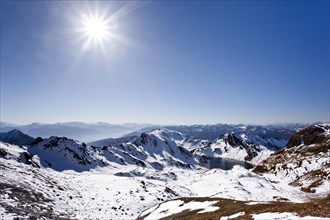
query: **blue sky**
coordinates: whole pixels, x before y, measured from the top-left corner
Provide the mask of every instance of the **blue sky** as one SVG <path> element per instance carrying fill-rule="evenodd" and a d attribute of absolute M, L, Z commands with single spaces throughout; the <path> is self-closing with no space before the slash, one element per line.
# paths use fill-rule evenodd
<path fill-rule="evenodd" d="M 86 122 L 103 121 L 113 123 L 127 122 L 173 124 L 256 123 L 329 121 L 330 108 L 329 43 L 329 1 L 234 1 L 164 1 L 131 3 L 112 1 L 95 2 L 29 1 L 1 1 L 1 121 L 16 123 L 81 121 Z M 84 49 L 83 33 L 74 31 L 82 25 L 77 22 L 80 15 L 96 9 L 98 14 L 104 9 L 108 18 L 119 10 L 119 17 L 112 22 L 112 30 L 121 40 L 109 39 L 101 46 L 97 44 Z"/>

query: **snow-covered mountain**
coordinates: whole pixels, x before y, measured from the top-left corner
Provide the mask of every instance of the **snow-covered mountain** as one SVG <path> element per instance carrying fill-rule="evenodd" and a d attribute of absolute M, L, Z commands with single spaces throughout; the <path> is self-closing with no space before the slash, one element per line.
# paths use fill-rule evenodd
<path fill-rule="evenodd" d="M 40 162 L 40 166 L 45 167 L 49 167 L 53 169 L 58 171 L 69 170 L 73 170 L 79 172 L 89 170 L 98 166 L 104 166 L 109 165 L 98 149 L 92 147 L 85 144 L 85 143 L 64 137 L 57 137 L 53 136 L 46 139 L 38 139 L 31 145 L 27 147 L 28 153 L 34 157 L 37 157 Z"/>
<path fill-rule="evenodd" d="M 198 155 L 194 155 L 186 149 L 175 142 L 179 140 L 181 141 L 185 138 L 180 133 L 166 130 L 161 130 L 157 129 L 147 133 L 144 133 L 128 142 L 124 143 L 111 144 L 102 148 L 105 152 L 104 155 L 114 161 L 118 161 L 118 163 L 123 163 L 136 164 L 142 166 L 149 166 L 155 169 L 160 170 L 167 166 L 174 166 L 184 168 L 191 168 L 197 166 L 208 166 L 208 162 L 205 158 Z"/>
<path fill-rule="evenodd" d="M 210 157 L 220 157 L 246 161 L 256 164 L 269 156 L 273 152 L 284 147 L 288 140 L 287 135 L 284 135 L 287 130 L 282 128 L 271 129 L 255 126 L 250 126 L 216 125 L 211 133 L 209 133 L 209 136 L 215 136 L 215 132 L 222 132 L 231 129 L 229 133 L 217 133 L 217 138 L 211 139 L 202 139 L 191 136 L 191 131 L 195 131 L 196 127 L 194 126 L 180 126 L 174 127 L 174 129 L 179 128 L 182 130 L 188 131 L 189 134 L 183 133 L 178 131 L 165 128 L 152 129 L 146 132 L 138 133 L 140 132 L 131 133 L 130 135 L 123 138 L 115 139 L 106 139 L 90 143 L 91 145 L 98 146 L 105 146 L 124 143 L 128 140 L 133 143 L 135 139 L 139 137 L 143 134 L 154 135 L 155 138 L 164 139 L 173 142 L 178 146 L 188 150 L 195 155 Z M 207 126 L 208 133 L 211 127 Z M 293 130 L 289 130 L 290 134 L 294 132 Z M 202 129 L 203 127 L 198 126 L 198 129 Z M 222 131 L 218 131 L 221 127 Z M 271 136 L 272 133 L 275 136 Z"/>
<path fill-rule="evenodd" d="M 34 140 L 35 139 L 27 135 L 16 129 L 13 129 L 13 130 L 6 132 L 0 133 L 0 141 L 1 141 L 12 144 L 19 145 L 27 145 L 31 144 Z"/>
<path fill-rule="evenodd" d="M 276 152 L 255 167 L 254 172 L 265 175 L 274 175 L 275 177 L 289 181 L 291 185 L 298 186 L 302 191 L 311 192 L 322 192 L 329 193 L 330 185 L 330 124 L 321 124 L 310 126 L 297 132 L 289 141 L 285 148 Z"/>
<path fill-rule="evenodd" d="M 260 174 L 272 183 L 278 183 L 287 184 L 301 190 L 301 194 L 306 198 L 312 198 L 312 201 L 296 204 L 287 202 L 290 197 L 272 196 L 278 202 L 270 201 L 266 203 L 254 202 L 248 202 L 233 200 L 225 200 L 223 195 L 215 194 L 211 197 L 195 198 L 180 198 L 158 204 L 142 212 L 137 219 L 189 219 L 197 217 L 200 219 L 235 219 L 235 218 L 246 219 L 329 219 L 330 215 L 330 208 L 329 210 L 330 199 L 330 124 L 319 124 L 305 128 L 294 134 L 287 144 L 284 149 L 278 150 L 265 160 L 257 165 L 253 170 L 253 172 Z M 242 149 L 246 148 L 246 143 L 232 134 L 227 134 L 225 137 L 219 140 L 220 151 L 226 150 L 228 144 L 232 147 L 227 150 L 233 150 L 239 155 L 238 149 Z M 262 188 L 266 187 L 261 182 L 255 179 L 250 185 L 258 185 Z M 242 179 L 233 178 L 242 184 Z M 214 149 L 213 142 L 208 148 Z M 236 172 L 237 166 L 230 173 Z M 264 194 L 269 194 L 265 188 Z M 310 215 L 323 216 L 321 217 L 315 217 Z M 233 196 L 235 190 L 231 190 Z M 210 183 L 208 187 L 214 184 Z M 323 199 L 314 199 L 320 197 Z"/>
<path fill-rule="evenodd" d="M 197 166 L 210 167 L 210 159 L 217 158 L 233 159 L 243 161 L 247 161 L 251 163 L 256 164 L 266 158 L 276 150 L 281 149 L 287 142 L 286 140 L 277 138 L 262 136 L 252 133 L 250 128 L 246 133 L 227 133 L 213 140 L 206 140 L 194 138 L 186 134 L 163 128 L 141 133 L 139 136 L 126 137 L 115 139 L 102 140 L 95 143 L 107 143 L 107 145 L 99 145 L 96 147 L 64 137 L 37 138 L 27 149 L 29 154 L 34 155 L 40 159 L 40 166 L 52 168 L 59 171 L 66 170 L 84 171 L 92 169 L 98 166 L 107 166 L 117 164 L 125 165 L 130 164 L 157 169 L 162 169 L 167 166 L 179 166 L 185 168 L 191 168 Z"/>
<path fill-rule="evenodd" d="M 50 169 L 39 168 L 11 159 L 0 158 L 0 189 L 4 189 L 0 195 L 0 216 L 7 218 L 19 217 L 61 219 L 136 219 L 142 211 L 161 202 L 181 197 L 202 196 L 212 196 L 245 200 L 272 201 L 276 198 L 286 198 L 292 201 L 304 201 L 300 191 L 291 186 L 283 184 L 269 182 L 267 179 L 238 166 L 229 171 L 225 171 L 220 169 L 210 170 L 206 167 L 196 166 L 189 169 L 183 166 L 171 165 L 165 166 L 161 169 L 152 168 L 148 165 L 144 167 L 140 165 L 115 163 L 105 167 L 96 167 L 88 172 L 75 172 L 67 170 L 60 172 Z M 141 136 L 138 141 L 148 144 L 152 138 Z M 12 145 L 5 146 L 16 150 L 26 150 Z M 31 155 L 34 160 L 38 159 L 42 160 L 42 156 Z M 154 152 L 155 156 L 160 154 L 152 148 L 148 152 Z M 37 143 L 41 148 L 41 145 L 50 141 Z M 56 142 L 63 146 L 62 139 Z M 168 163 L 165 159 L 162 164 Z M 157 146 L 165 144 L 161 142 Z M 61 162 L 66 163 L 65 158 Z M 170 145 L 165 147 L 170 149 Z"/>
<path fill-rule="evenodd" d="M 215 157 L 228 158 L 243 161 L 245 161 L 256 164 L 262 160 L 266 158 L 273 152 L 284 147 L 287 142 L 286 140 L 274 138 L 264 138 L 257 135 L 247 135 L 245 134 L 237 135 L 234 133 L 227 133 L 216 139 L 211 141 L 194 139 L 189 139 L 185 142 L 182 142 L 183 146 L 191 150 L 195 154 L 202 155 L 210 157 Z"/>
<path fill-rule="evenodd" d="M 176 144 L 175 141 L 182 141 L 183 137 L 179 133 L 166 130 L 155 130 L 148 133 L 143 133 L 139 136 L 134 138 L 125 138 L 119 139 L 123 142 L 114 142 L 110 145 L 101 147 L 96 147 L 84 144 L 85 143 L 64 137 L 52 137 L 43 139 L 39 137 L 31 145 L 27 145 L 23 148 L 19 148 L 21 152 L 30 156 L 41 167 L 47 168 L 48 167 L 58 171 L 69 170 L 73 170 L 78 172 L 85 171 L 98 167 L 125 165 L 135 165 L 144 168 L 148 168 L 157 170 L 161 170 L 165 167 L 180 167 L 186 169 L 190 169 L 201 166 L 206 167 L 210 166 L 207 158 L 193 154 L 186 149 Z"/>
<path fill-rule="evenodd" d="M 260 174 L 236 165 L 231 170 L 210 169 L 210 157 L 234 158 L 244 160 L 247 156 L 262 159 L 262 153 L 271 152 L 283 143 L 279 140 L 252 134 L 238 134 L 230 132 L 212 140 L 194 138 L 180 132 L 167 129 L 155 129 L 133 137 L 127 137 L 114 140 L 106 146 L 94 147 L 79 141 L 63 137 L 38 138 L 30 145 L 21 147 L 0 142 L 0 218 L 12 218 L 19 217 L 61 219 L 135 219 L 139 217 L 170 216 L 170 212 L 180 216 L 191 209 L 193 214 L 203 216 L 210 212 L 216 219 L 234 214 L 232 210 L 238 208 L 244 213 L 240 216 L 251 218 L 252 212 L 262 215 L 268 210 L 279 212 L 290 212 L 287 216 L 296 216 L 295 211 L 304 216 L 309 216 L 311 212 L 303 212 L 306 207 L 314 212 L 319 203 L 317 215 L 330 217 L 323 205 L 327 203 L 307 202 L 310 194 L 307 190 L 301 191 L 301 185 L 305 188 L 311 185 L 308 178 L 299 178 L 299 187 L 282 174 L 301 172 L 300 166 L 291 166 L 284 157 L 283 162 L 279 161 L 278 175 L 271 171 Z M 300 160 L 303 165 L 311 163 L 312 171 L 318 170 L 319 165 L 322 171 L 328 171 L 328 164 L 327 160 L 329 143 L 328 139 L 329 125 L 319 125 L 307 131 L 303 130 L 292 137 L 284 150 L 277 151 L 272 157 L 285 152 L 293 158 L 295 151 L 301 159 L 305 156 L 308 161 Z M 313 197 L 324 197 L 328 186 L 323 181 L 315 190 Z M 305 152 L 303 145 L 313 150 Z M 285 203 L 278 201 L 290 201 L 290 207 Z M 261 162 L 262 168 L 269 168 Z M 194 197 L 203 197 L 195 201 Z M 178 206 L 171 206 L 174 202 Z M 164 208 L 168 209 L 167 215 Z M 305 202 L 297 204 L 294 202 Z M 271 207 L 281 207 L 276 209 Z"/>
<path fill-rule="evenodd" d="M 283 148 L 287 142 L 286 140 L 275 138 L 263 137 L 253 134 L 242 134 L 238 136 L 234 133 L 228 133 L 212 140 L 200 139 L 194 138 L 180 132 L 175 131 L 163 128 L 141 133 L 139 136 L 130 136 L 125 138 L 101 140 L 90 144 L 100 146 L 106 147 L 105 149 L 112 151 L 117 151 L 122 148 L 124 152 L 129 152 L 128 147 L 133 148 L 140 146 L 151 155 L 153 154 L 152 150 L 163 149 L 168 152 L 170 152 L 171 158 L 176 158 L 175 150 L 169 148 L 180 149 L 180 153 L 196 159 L 196 155 L 200 158 L 211 158 L 218 157 L 243 161 L 247 161 L 255 164 L 266 158 L 276 150 Z M 144 161 L 147 158 L 141 157 L 136 159 Z M 161 154 L 163 160 L 164 155 Z"/>

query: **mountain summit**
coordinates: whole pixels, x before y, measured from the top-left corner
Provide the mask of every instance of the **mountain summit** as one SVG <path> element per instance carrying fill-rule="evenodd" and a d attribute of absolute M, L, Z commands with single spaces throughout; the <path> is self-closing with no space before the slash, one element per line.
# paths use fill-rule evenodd
<path fill-rule="evenodd" d="M 34 140 L 35 139 L 25 134 L 19 130 L 17 129 L 13 129 L 13 130 L 6 132 L 0 133 L 0 141 L 1 141 L 12 144 L 19 145 L 27 145 L 31 144 Z"/>

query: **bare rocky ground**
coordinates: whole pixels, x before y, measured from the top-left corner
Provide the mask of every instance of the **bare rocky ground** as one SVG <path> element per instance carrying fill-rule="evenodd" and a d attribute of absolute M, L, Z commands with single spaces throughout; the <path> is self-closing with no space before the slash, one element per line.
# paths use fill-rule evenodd
<path fill-rule="evenodd" d="M 220 208 L 216 211 L 212 212 L 200 213 L 201 209 L 192 210 L 185 210 L 177 214 L 171 215 L 161 219 L 196 220 L 208 219 L 211 220 L 218 220 L 222 217 L 226 216 L 230 216 L 237 213 L 242 213 L 242 215 L 233 219 L 238 220 L 253 220 L 252 215 L 261 213 L 272 212 L 284 212 L 297 213 L 297 215 L 301 217 L 308 216 L 312 216 L 325 217 L 330 218 L 330 193 L 327 197 L 320 199 L 316 199 L 308 202 L 302 203 L 280 202 L 255 203 L 251 203 L 244 201 L 233 200 L 220 198 L 179 198 L 186 203 L 193 201 L 203 202 L 208 201 L 215 201 L 217 202 L 211 206 Z M 147 217 L 148 215 L 143 216 L 138 216 L 141 220 Z"/>

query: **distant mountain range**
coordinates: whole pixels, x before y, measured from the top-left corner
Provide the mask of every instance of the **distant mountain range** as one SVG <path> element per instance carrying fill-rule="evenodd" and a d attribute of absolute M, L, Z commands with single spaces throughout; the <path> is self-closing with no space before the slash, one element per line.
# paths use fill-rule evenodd
<path fill-rule="evenodd" d="M 95 123 L 70 122 L 64 123 L 45 124 L 43 123 L 35 123 L 24 125 L 17 125 L 9 123 L 0 122 L 0 133 L 7 132 L 14 129 L 18 129 L 26 134 L 35 138 L 40 137 L 46 138 L 52 136 L 66 137 L 87 142 L 93 141 L 105 138 L 112 137 L 112 138 L 121 136 L 139 129 L 150 126 L 149 124 L 136 124 L 132 123 L 122 124 L 110 124 L 101 122 Z"/>
<path fill-rule="evenodd" d="M 303 128 L 304 124 L 274 125 L 267 126 L 222 124 L 208 125 L 176 126 L 151 126 L 139 128 L 146 125 L 129 124 L 119 125 L 114 125 L 103 123 L 89 124 L 75 122 L 71 123 L 41 124 L 35 123 L 18 127 L 32 136 L 45 138 L 52 137 L 52 141 L 63 138 L 70 140 L 77 139 L 81 141 L 89 140 L 88 137 L 104 136 L 111 134 L 128 131 L 138 128 L 138 130 L 125 135 L 120 138 L 108 138 L 88 143 L 87 145 L 97 147 L 106 147 L 110 149 L 116 148 L 120 149 L 131 145 L 131 149 L 136 148 L 135 152 L 139 152 L 139 146 L 135 144 L 138 139 L 150 139 L 150 143 L 155 149 L 158 142 L 166 139 L 165 145 L 178 147 L 189 151 L 189 153 L 195 157 L 221 157 L 251 162 L 255 164 L 269 156 L 273 152 L 284 147 L 291 136 L 297 131 Z M 8 132 L 2 132 L 0 135 L 0 140 L 11 144 L 24 145 L 30 145 L 35 139 L 18 131 L 16 128 Z M 9 130 L 14 125 L 6 123 L 1 130 Z M 126 158 L 126 155 L 120 155 L 119 158 Z M 172 148 L 169 152 L 175 152 Z M 90 148 L 94 151 L 97 148 Z M 134 158 L 140 161 L 141 158 Z"/>
<path fill-rule="evenodd" d="M 139 133 L 139 131 L 127 136 L 119 138 L 109 138 L 87 144 L 70 138 L 64 137 L 52 136 L 49 138 L 39 138 L 35 139 L 27 135 L 16 129 L 6 132 L 0 133 L 0 140 L 11 144 L 22 145 L 26 145 L 27 149 L 26 153 L 31 155 L 32 160 L 34 155 L 38 155 L 38 159 L 34 162 L 40 166 L 52 168 L 59 171 L 71 169 L 77 171 L 82 171 L 91 169 L 99 166 L 103 167 L 115 163 L 123 165 L 132 164 L 142 167 L 147 167 L 157 169 L 162 169 L 169 166 L 176 166 L 189 168 L 199 166 L 206 167 L 210 167 L 210 160 L 218 157 L 248 162 L 256 164 L 266 158 L 273 152 L 282 148 L 286 145 L 289 138 L 295 131 L 281 126 L 256 126 L 234 125 L 219 124 L 215 125 L 173 126 L 168 126 L 160 128 L 142 128 L 151 131 Z M 60 124 L 40 126 L 39 124 L 33 124 L 22 128 L 32 128 L 39 129 L 52 127 L 55 129 L 66 128 L 78 128 L 95 126 L 109 128 L 108 124 L 89 125 L 78 123 Z M 179 132 L 178 130 L 186 132 L 186 133 Z M 300 129 L 299 126 L 294 129 Z"/>
<path fill-rule="evenodd" d="M 131 136 L 137 136 L 144 132 L 148 132 L 154 129 L 159 129 L 164 128 L 170 130 L 177 131 L 187 135 L 190 137 L 210 140 L 215 139 L 227 133 L 233 132 L 238 135 L 243 133 L 248 134 L 255 134 L 267 138 L 267 137 L 274 138 L 284 139 L 288 140 L 295 131 L 307 126 L 307 124 L 294 124 L 272 125 L 259 126 L 255 125 L 229 124 L 199 125 L 189 125 L 168 126 L 145 124 L 125 123 L 127 124 L 112 124 L 100 122 L 96 123 L 71 122 L 47 124 L 45 123 L 35 123 L 24 125 L 17 125 L 10 123 L 0 122 L 0 133 L 7 132 L 11 130 L 16 129 L 34 138 L 39 137 L 46 138 L 51 136 L 66 137 L 86 142 L 94 142 L 100 140 L 104 141 L 99 143 L 103 143 L 106 139 L 111 140 L 115 138 Z"/>
<path fill-rule="evenodd" d="M 297 123 L 297 124 L 268 125 L 254 125 L 232 124 L 224 124 L 202 125 L 183 125 L 161 126 L 149 126 L 125 135 L 126 136 L 135 136 L 141 134 L 141 133 L 150 131 L 154 129 L 161 128 L 180 132 L 194 138 L 211 140 L 219 137 L 227 133 L 233 132 L 238 135 L 243 134 L 253 134 L 261 136 L 265 138 L 270 138 L 289 139 L 293 133 L 311 124 L 302 124 Z"/>

